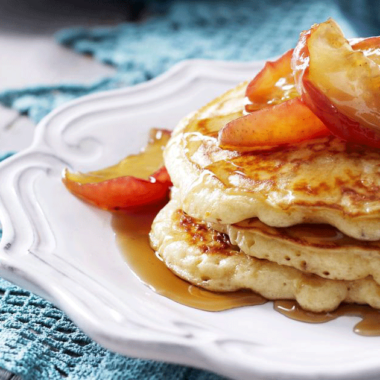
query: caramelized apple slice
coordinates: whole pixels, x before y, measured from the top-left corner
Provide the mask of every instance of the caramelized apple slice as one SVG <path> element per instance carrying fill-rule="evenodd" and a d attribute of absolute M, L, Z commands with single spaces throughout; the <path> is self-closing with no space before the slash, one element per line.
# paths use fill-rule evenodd
<path fill-rule="evenodd" d="M 296 86 L 303 100 L 324 123 L 334 135 L 351 142 L 358 143 L 380 148 L 380 66 L 366 52 L 359 50 L 354 50 L 344 36 L 337 24 L 332 19 L 321 24 L 313 26 L 309 31 L 302 33 L 293 55 L 292 65 L 295 75 Z M 362 41 L 362 46 L 371 43 Z"/>
<path fill-rule="evenodd" d="M 300 142 L 305 140 L 329 135 L 330 133 L 323 124 L 301 100 L 297 97 L 277 105 L 254 112 L 229 122 L 220 132 L 219 137 L 219 145 L 221 148 L 241 151 L 248 151 L 269 149 L 279 145 L 290 144 Z"/>
<path fill-rule="evenodd" d="M 293 143 L 330 134 L 322 122 L 298 99 L 299 95 L 296 89 L 291 66 L 291 58 L 294 50 L 289 50 L 276 61 L 268 62 L 258 74 L 248 85 L 246 91 L 247 102 L 245 110 L 252 113 L 228 123 L 219 133 L 219 146 L 225 149 L 244 151 L 270 149 L 274 146 Z"/>
<path fill-rule="evenodd" d="M 219 133 L 219 146 L 225 149 L 241 151 L 248 151 L 270 149 L 278 145 L 295 143 L 305 140 L 328 135 L 329 131 L 318 118 L 302 102 L 296 89 L 291 66 L 292 49 L 273 62 L 268 62 L 255 78 L 247 86 L 246 94 L 247 98 L 246 111 L 252 113 L 229 122 Z"/>
<path fill-rule="evenodd" d="M 162 151 L 170 137 L 170 131 L 156 129 L 152 129 L 147 147 L 140 154 L 128 156 L 116 165 L 95 172 L 83 173 L 72 173 L 65 169 L 63 181 L 69 191 L 83 200 L 88 202 L 100 208 L 108 210 L 119 210 L 134 211 L 150 205 L 159 203 L 168 197 L 169 188 L 171 184 L 170 178 L 163 164 Z"/>
<path fill-rule="evenodd" d="M 243 151 L 271 148 L 279 144 L 293 143 L 330 134 L 324 124 L 313 113 L 308 111 L 299 101 L 289 101 L 300 96 L 296 88 L 291 63 L 293 50 L 290 50 L 274 62 L 267 62 L 265 66 L 249 84 L 246 91 L 247 100 L 246 111 L 256 113 L 255 117 L 248 115 L 228 124 L 219 134 L 219 143 L 222 148 Z M 380 64 L 380 37 L 371 37 L 371 38 L 351 40 L 352 49 L 362 51 L 365 56 Z M 258 110 L 276 105 L 272 111 L 263 112 Z M 289 103 L 277 108 L 278 104 Z M 316 95 L 322 97 L 321 93 Z M 278 130 L 281 126 L 282 131 Z"/>
<path fill-rule="evenodd" d="M 376 36 L 378 37 L 372 37 L 361 39 L 349 40 L 352 49 L 362 51 L 364 55 L 372 60 L 376 63 L 380 65 L 380 36 Z"/>
<path fill-rule="evenodd" d="M 299 95 L 296 89 L 291 66 L 291 58 L 293 53 L 293 49 L 287 52 L 275 61 L 268 61 L 263 68 L 248 85 L 246 91 L 246 96 L 249 102 L 246 106 L 246 112 L 252 112 L 270 106 L 278 104 L 291 99 Z"/>
<path fill-rule="evenodd" d="M 275 105 L 299 96 L 295 84 L 293 72 L 291 65 L 291 61 L 294 50 L 292 48 L 275 61 L 268 61 L 263 68 L 248 85 L 246 91 L 246 96 L 249 102 L 246 106 L 246 112 L 253 112 L 268 106 Z M 363 51 L 364 55 L 368 57 L 380 65 L 380 37 L 371 37 L 369 38 L 353 39 L 348 41 L 354 50 L 358 50 Z"/>

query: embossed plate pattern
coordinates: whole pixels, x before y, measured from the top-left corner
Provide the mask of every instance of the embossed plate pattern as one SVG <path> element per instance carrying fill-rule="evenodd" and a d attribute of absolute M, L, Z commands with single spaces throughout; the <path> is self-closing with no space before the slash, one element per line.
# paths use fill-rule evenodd
<path fill-rule="evenodd" d="M 211 370 L 236 379 L 378 379 L 380 375 L 380 338 L 363 338 L 352 333 L 352 327 L 357 319 L 344 317 L 326 324 L 314 325 L 294 322 L 274 312 L 271 304 L 213 313 L 188 308 L 156 294 L 140 283 L 127 266 L 117 248 L 110 223 L 110 215 L 83 203 L 67 192 L 61 183 L 61 171 L 65 166 L 85 171 L 92 170 L 115 163 L 126 155 L 138 151 L 145 143 L 148 131 L 153 126 L 173 128 L 180 118 L 237 83 L 252 77 L 263 63 L 235 63 L 200 61 L 187 61 L 176 66 L 160 78 L 135 87 L 88 96 L 72 102 L 53 112 L 38 125 L 32 146 L 2 163 L 0 167 L 0 217 L 4 232 L 0 247 L 0 275 L 5 278 L 50 300 L 67 313 L 71 319 L 91 337 L 107 348 L 127 355 L 191 365 Z"/>

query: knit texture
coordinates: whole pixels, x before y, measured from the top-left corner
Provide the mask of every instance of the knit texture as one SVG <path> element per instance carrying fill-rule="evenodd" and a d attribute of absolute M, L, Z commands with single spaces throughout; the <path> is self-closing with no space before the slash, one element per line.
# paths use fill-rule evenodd
<path fill-rule="evenodd" d="M 0 280 L 1 310 L 0 320 L 1 326 L 0 355 L 0 364 L 4 368 L 21 375 L 26 379 L 39 379 L 60 380 L 65 378 L 72 379 L 118 379 L 122 380 L 133 379 L 152 379 L 156 380 L 181 379 L 217 380 L 222 378 L 207 372 L 185 367 L 150 361 L 128 358 L 105 350 L 82 333 L 63 313 L 48 302 L 3 280 Z"/>
<path fill-rule="evenodd" d="M 132 85 L 155 77 L 183 59 L 200 58 L 245 61 L 266 58 L 277 55 L 294 46 L 301 30 L 309 28 L 313 23 L 323 21 L 329 17 L 335 18 L 348 36 L 355 36 L 355 30 L 348 22 L 338 3 L 326 0 L 307 1 L 303 0 L 285 1 L 281 0 L 197 1 L 166 1 L 163 5 L 152 0 L 147 3 L 147 17 L 143 22 L 122 24 L 116 27 L 88 30 L 80 28 L 61 31 L 56 37 L 59 42 L 81 53 L 89 53 L 102 62 L 114 65 L 118 71 L 115 75 L 88 86 L 66 84 L 52 87 L 37 87 L 20 90 L 10 90 L 0 93 L 0 103 L 28 115 L 36 122 L 57 106 L 69 100 L 89 93 Z M 26 380 L 43 379 L 153 379 L 214 380 L 222 378 L 211 373 L 180 366 L 124 357 L 104 349 L 83 334 L 64 314 L 50 303 L 20 288 L 0 279 L 0 366 L 23 376 Z M 375 10 L 367 13 L 373 18 Z M 10 154 L 5 154 L 0 159 L 4 159 Z"/>

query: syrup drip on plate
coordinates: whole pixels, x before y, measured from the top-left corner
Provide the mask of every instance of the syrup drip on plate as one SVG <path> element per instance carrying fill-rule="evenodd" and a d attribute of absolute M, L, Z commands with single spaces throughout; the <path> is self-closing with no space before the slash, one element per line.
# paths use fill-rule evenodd
<path fill-rule="evenodd" d="M 266 299 L 250 291 L 242 291 L 227 293 L 221 293 L 211 292 L 192 285 L 173 274 L 155 254 L 149 243 L 149 232 L 154 218 L 159 210 L 159 207 L 148 211 L 134 214 L 118 213 L 113 214 L 112 226 L 115 232 L 117 242 L 130 268 L 139 279 L 151 289 L 157 293 L 183 305 L 207 311 L 219 311 L 246 306 L 258 305 L 266 303 Z M 336 311 L 325 313 L 313 313 L 302 309 L 295 301 L 287 300 L 276 300 L 273 308 L 278 312 L 294 320 L 311 323 L 321 323 L 330 321 L 342 316 L 359 316 L 363 320 L 354 326 L 354 333 L 365 336 L 380 336 L 380 311 L 367 306 L 352 304 L 343 304 Z"/>
<path fill-rule="evenodd" d="M 152 211 L 136 214 L 114 214 L 112 222 L 112 225 L 116 235 L 117 242 L 130 268 L 141 281 L 157 293 L 184 305 L 191 307 L 208 311 L 220 311 L 245 306 L 262 304 L 267 302 L 266 299 L 250 291 L 242 291 L 227 293 L 223 293 L 211 292 L 192 285 L 173 274 L 155 254 L 149 244 L 149 232 L 154 218 L 159 210 L 157 209 Z"/>
<path fill-rule="evenodd" d="M 321 323 L 330 321 L 342 316 L 354 316 L 362 318 L 362 320 L 354 326 L 354 332 L 363 336 L 380 336 L 380 310 L 374 309 L 367 305 L 347 304 L 343 304 L 334 311 L 323 313 L 315 313 L 304 310 L 294 301 L 290 300 L 278 300 L 274 302 L 274 310 L 292 319 L 299 321 L 311 323 Z"/>

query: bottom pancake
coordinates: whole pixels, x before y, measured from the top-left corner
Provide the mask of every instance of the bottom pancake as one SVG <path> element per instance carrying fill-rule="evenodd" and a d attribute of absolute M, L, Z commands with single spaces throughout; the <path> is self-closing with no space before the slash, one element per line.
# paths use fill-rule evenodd
<path fill-rule="evenodd" d="M 249 289 L 269 299 L 295 299 L 304 309 L 316 312 L 330 311 L 337 308 L 341 302 L 368 304 L 373 307 L 380 308 L 380 286 L 370 277 L 356 281 L 333 280 L 325 279 L 316 275 L 304 273 L 296 269 L 265 260 L 255 258 L 242 253 L 238 247 L 232 245 L 227 235 L 212 229 L 204 223 L 189 216 L 179 209 L 178 203 L 173 200 L 159 212 L 154 221 L 150 235 L 152 246 L 170 270 L 180 277 L 196 285 L 211 291 L 228 292 L 244 289 Z"/>

